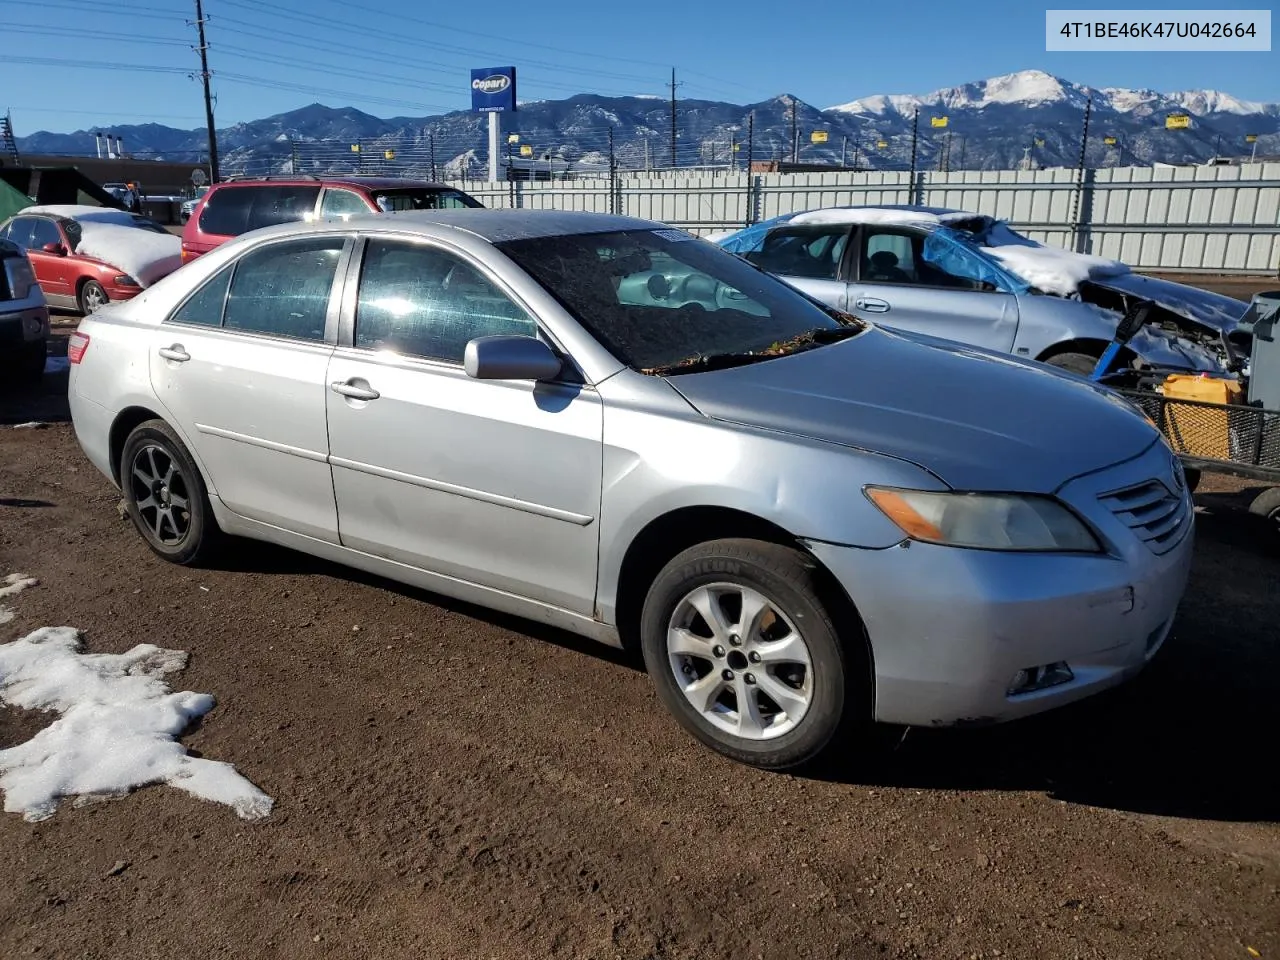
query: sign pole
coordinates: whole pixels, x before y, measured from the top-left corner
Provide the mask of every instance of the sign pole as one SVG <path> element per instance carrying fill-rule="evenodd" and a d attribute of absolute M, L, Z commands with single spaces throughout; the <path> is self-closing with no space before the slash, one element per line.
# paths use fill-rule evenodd
<path fill-rule="evenodd" d="M 489 163 L 489 173 L 488 178 L 491 183 L 499 180 L 499 162 L 501 138 L 501 113 L 495 111 L 488 113 L 488 133 L 489 145 L 488 149 Z"/>

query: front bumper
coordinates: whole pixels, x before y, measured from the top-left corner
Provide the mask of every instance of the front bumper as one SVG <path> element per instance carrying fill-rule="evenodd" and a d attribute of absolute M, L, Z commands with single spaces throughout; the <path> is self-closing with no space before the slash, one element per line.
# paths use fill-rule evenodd
<path fill-rule="evenodd" d="M 1153 549 L 1097 498 L 1103 494 L 1170 474 L 1170 453 L 1159 441 L 1140 458 L 1068 483 L 1058 494 L 1089 520 L 1109 548 L 1107 555 L 1022 554 L 962 549 L 912 542 L 878 551 L 814 543 L 810 548 L 845 587 L 861 615 L 870 640 L 875 673 L 875 718 L 884 722 L 921 726 L 1002 722 L 1064 705 L 1123 682 L 1144 668 L 1168 636 L 1191 569 L 1194 515 L 1189 493 L 1169 483 L 1171 493 L 1183 498 L 1184 516 L 1173 538 Z M 1065 661 L 1075 677 L 1070 681 L 1028 693 L 1009 695 L 1017 671 Z"/>

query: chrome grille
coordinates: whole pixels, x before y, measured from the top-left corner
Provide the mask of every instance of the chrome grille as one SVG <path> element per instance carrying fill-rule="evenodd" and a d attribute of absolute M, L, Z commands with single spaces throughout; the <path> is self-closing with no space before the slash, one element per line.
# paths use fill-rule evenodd
<path fill-rule="evenodd" d="M 1186 497 L 1176 494 L 1159 481 L 1152 480 L 1098 496 L 1099 500 L 1157 554 L 1161 554 L 1173 548 L 1182 538 L 1191 516 Z"/>

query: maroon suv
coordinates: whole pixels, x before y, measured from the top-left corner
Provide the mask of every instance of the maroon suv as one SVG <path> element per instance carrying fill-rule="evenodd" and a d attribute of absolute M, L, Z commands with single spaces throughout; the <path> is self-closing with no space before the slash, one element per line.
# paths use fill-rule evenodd
<path fill-rule="evenodd" d="M 337 218 L 346 219 L 354 215 L 427 209 L 483 207 L 479 201 L 467 194 L 445 184 L 428 181 L 353 176 L 328 178 L 274 177 L 228 181 L 216 184 L 204 195 L 184 227 L 182 238 L 182 261 L 186 262 L 245 232 L 263 227 L 296 220 Z"/>

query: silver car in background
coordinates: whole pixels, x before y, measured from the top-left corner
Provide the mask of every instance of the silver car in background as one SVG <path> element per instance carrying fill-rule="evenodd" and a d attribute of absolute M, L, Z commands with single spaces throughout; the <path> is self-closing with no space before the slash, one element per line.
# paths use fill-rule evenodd
<path fill-rule="evenodd" d="M 738 231 L 707 238 L 832 307 L 874 319 L 883 326 L 927 334 L 1044 362 L 1087 376 L 1111 341 L 1123 312 L 1140 302 L 1151 308 L 1151 322 L 1122 352 L 1120 363 L 1213 372 L 1225 371 L 1227 359 L 1220 337 L 1231 332 L 1249 304 L 1231 297 L 1133 273 L 1124 263 L 1044 245 L 1019 234 L 1002 221 L 967 211 L 919 205 L 831 207 L 782 215 Z M 1247 341 L 1234 344 L 1244 357 L 1250 355 Z"/>
<path fill-rule="evenodd" d="M 91 461 L 121 489 L 128 514 L 152 551 L 175 563 L 202 563 L 224 534 L 261 539 L 618 645 L 639 647 L 662 703 L 703 743 L 741 761 L 775 769 L 803 763 L 875 721 L 927 726 L 1009 720 L 1076 700 L 1132 677 L 1165 641 L 1188 577 L 1193 511 L 1178 462 L 1152 424 L 1112 393 L 1042 365 L 878 327 L 823 307 L 723 250 L 655 222 L 584 213 L 453 210 L 280 226 L 244 234 L 138 295 L 86 318 L 70 341 L 70 401 L 76 436 Z"/>

